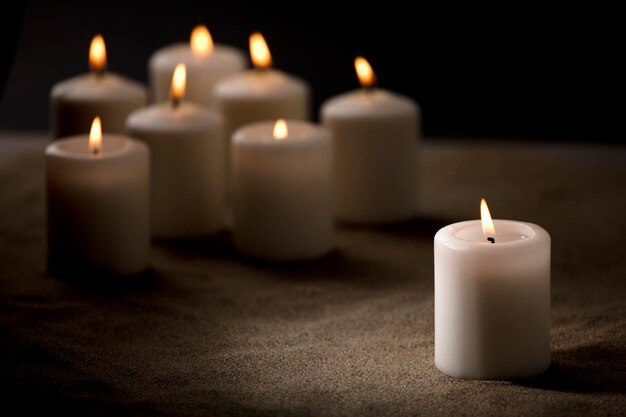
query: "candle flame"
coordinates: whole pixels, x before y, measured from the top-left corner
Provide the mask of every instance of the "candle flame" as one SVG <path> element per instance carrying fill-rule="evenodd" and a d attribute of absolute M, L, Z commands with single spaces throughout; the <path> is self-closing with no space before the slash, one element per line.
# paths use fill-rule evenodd
<path fill-rule="evenodd" d="M 96 116 L 93 121 L 91 127 L 89 138 L 89 148 L 90 152 L 94 155 L 98 155 L 101 150 L 102 140 L 102 136 L 101 121 L 100 117 Z"/>
<path fill-rule="evenodd" d="M 362 87 L 373 87 L 376 83 L 376 76 L 370 64 L 365 58 L 361 57 L 356 57 L 354 63 L 355 69 L 360 83 Z"/>
<path fill-rule="evenodd" d="M 193 55 L 197 57 L 202 58 L 206 57 L 211 54 L 214 48 L 213 40 L 206 26 L 202 25 L 197 25 L 193 30 L 191 34 L 190 41 L 191 48 Z"/>
<path fill-rule="evenodd" d="M 177 101 L 181 100 L 184 95 L 186 87 L 186 67 L 184 63 L 179 63 L 175 68 L 172 79 L 170 93 L 172 100 Z"/>
<path fill-rule="evenodd" d="M 492 236 L 496 234 L 495 227 L 486 201 L 483 197 L 480 204 L 482 227 L 484 237 Z"/>
<path fill-rule="evenodd" d="M 284 140 L 288 135 L 288 128 L 285 120 L 283 119 L 278 119 L 275 124 L 273 131 L 273 135 L 274 139 L 279 140 Z"/>
<path fill-rule="evenodd" d="M 264 38 L 262 34 L 257 32 L 258 33 L 253 33 L 250 37 L 249 42 L 251 58 L 255 67 L 261 69 L 265 69 L 270 67 L 272 63 L 272 59 L 270 51 Z"/>
<path fill-rule="evenodd" d="M 107 62 L 106 49 L 105 43 L 103 37 L 99 34 L 94 36 L 92 40 L 90 45 L 89 56 L 89 65 L 91 70 L 95 72 L 103 71 L 106 67 Z"/>

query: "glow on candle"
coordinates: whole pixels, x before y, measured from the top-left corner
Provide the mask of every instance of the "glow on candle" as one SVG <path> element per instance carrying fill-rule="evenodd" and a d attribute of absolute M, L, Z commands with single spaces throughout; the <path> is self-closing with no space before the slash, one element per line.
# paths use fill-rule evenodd
<path fill-rule="evenodd" d="M 107 62 L 106 49 L 105 43 L 103 37 L 99 34 L 94 36 L 92 40 L 90 45 L 89 56 L 89 65 L 90 69 L 94 72 L 99 72 L 103 71 L 106 67 Z"/>
<path fill-rule="evenodd" d="M 373 87 L 376 82 L 376 76 L 370 64 L 365 58 L 361 57 L 356 57 L 354 63 L 356 72 L 360 83 L 362 87 Z"/>
<path fill-rule="evenodd" d="M 490 242 L 494 243 L 493 237 L 496 233 L 494 224 L 492 220 L 486 200 L 482 197 L 480 206 L 481 214 L 481 219 L 483 234 Z"/>
<path fill-rule="evenodd" d="M 183 97 L 185 92 L 186 84 L 186 67 L 184 63 L 179 63 L 175 68 L 172 79 L 170 93 L 172 101 L 174 105 L 178 104 Z"/>
<path fill-rule="evenodd" d="M 252 61 L 255 67 L 259 69 L 265 69 L 270 67 L 272 63 L 272 58 L 267 44 L 262 34 L 257 32 L 252 34 L 249 40 L 250 52 Z"/>
<path fill-rule="evenodd" d="M 190 42 L 191 48 L 193 55 L 197 57 L 202 58 L 206 57 L 212 53 L 214 48 L 214 44 L 211 36 L 206 26 L 202 25 L 197 25 L 193 30 L 191 34 Z"/>
<path fill-rule="evenodd" d="M 275 124 L 273 131 L 273 136 L 275 140 L 283 140 L 287 138 L 288 134 L 288 130 L 286 122 L 284 119 L 278 119 Z"/>
<path fill-rule="evenodd" d="M 90 152 L 94 155 L 98 155 L 101 150 L 102 140 L 102 136 L 101 121 L 100 117 L 96 116 L 93 121 L 90 131 L 89 138 L 89 148 Z"/>

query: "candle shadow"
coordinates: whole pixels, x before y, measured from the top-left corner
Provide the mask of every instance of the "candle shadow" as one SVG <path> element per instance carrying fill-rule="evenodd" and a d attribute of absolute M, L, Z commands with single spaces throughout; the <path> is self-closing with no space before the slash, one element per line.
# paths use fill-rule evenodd
<path fill-rule="evenodd" d="M 626 394 L 626 347 L 600 343 L 567 350 L 553 352 L 553 358 L 552 365 L 544 374 L 530 379 L 515 381 L 516 384 L 537 389 L 578 393 L 587 393 L 602 392 Z"/>
<path fill-rule="evenodd" d="M 432 239 L 438 230 L 449 224 L 453 223 L 457 220 L 452 220 L 435 217 L 425 216 L 417 216 L 410 219 L 400 222 L 376 224 L 371 225 L 347 223 L 339 223 L 340 227 L 350 230 L 364 230 L 393 235 L 398 237 L 411 238 L 425 238 Z"/>
<path fill-rule="evenodd" d="M 151 267 L 140 273 L 128 276 L 122 276 L 104 271 L 81 269 L 77 268 L 57 267 L 56 268 L 47 270 L 46 274 L 69 285 L 83 289 L 109 295 L 123 294 L 127 293 L 152 291 L 160 287 L 160 274 Z"/>

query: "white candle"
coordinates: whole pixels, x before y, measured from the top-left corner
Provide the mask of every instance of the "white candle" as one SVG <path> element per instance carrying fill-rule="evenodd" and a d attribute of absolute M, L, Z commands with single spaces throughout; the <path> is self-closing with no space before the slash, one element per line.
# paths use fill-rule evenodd
<path fill-rule="evenodd" d="M 170 82 L 176 65 L 182 63 L 186 64 L 188 84 L 193 87 L 186 92 L 186 100 L 209 106 L 212 104 L 213 88 L 215 83 L 222 78 L 235 74 L 244 70 L 247 65 L 247 61 L 243 53 L 237 49 L 222 45 L 214 45 L 211 35 L 205 26 L 197 26 L 192 32 L 189 44 L 185 43 L 178 43 L 160 49 L 154 53 L 149 62 L 149 71 L 152 100 L 158 103 L 169 99 Z"/>
<path fill-rule="evenodd" d="M 99 118 L 95 118 L 90 136 L 84 135 L 67 138 L 52 142 L 45 150 L 47 187 L 48 233 L 48 262 L 50 270 L 78 270 L 89 268 L 117 274 L 130 275 L 143 271 L 148 266 L 149 248 L 149 151 L 145 145 L 123 136 L 109 134 L 101 135 Z"/>
<path fill-rule="evenodd" d="M 550 363 L 550 236 L 545 230 L 535 224 L 505 220 L 491 220 L 484 199 L 480 208 L 483 220 L 461 222 L 447 226 L 438 231 L 434 240 L 435 278 L 435 362 L 438 369 L 450 376 L 473 379 L 515 379 L 538 375 L 547 369 Z"/>
<path fill-rule="evenodd" d="M 224 188 L 224 140 L 221 119 L 218 114 L 204 107 L 181 101 L 185 90 L 185 64 L 178 64 L 172 80 L 172 101 L 153 105 L 136 111 L 129 118 L 127 124 L 129 134 L 147 143 L 151 151 L 152 219 L 152 236 L 167 238 L 185 238 L 213 234 L 222 229 L 225 217 Z"/>
<path fill-rule="evenodd" d="M 127 117 L 131 112 L 147 103 L 147 93 L 145 87 L 139 83 L 119 75 L 109 72 L 105 72 L 106 64 L 106 51 L 104 42 L 101 36 L 97 35 L 92 40 L 89 57 L 91 72 L 57 83 L 51 90 L 52 131 L 55 138 L 81 134 L 88 131 L 94 116 L 100 116 L 105 122 L 104 127 L 106 132 L 123 134 L 125 130 L 125 122 Z"/>
<path fill-rule="evenodd" d="M 386 223 L 407 220 L 416 214 L 418 148 L 420 136 L 420 109 L 412 99 L 381 89 L 374 89 L 375 76 L 369 64 L 362 58 L 356 58 L 355 65 L 359 78 L 364 88 L 329 99 L 321 108 L 321 121 L 333 134 L 335 146 L 336 198 L 336 213 L 338 220 L 353 223 Z"/>
<path fill-rule="evenodd" d="M 240 73 L 221 80 L 216 84 L 214 90 L 215 104 L 222 114 L 224 118 L 226 137 L 229 138 L 236 129 L 250 123 L 259 121 L 274 120 L 278 118 L 305 120 L 310 117 L 310 88 L 306 82 L 282 72 L 270 68 L 272 60 L 267 44 L 261 34 L 255 33 L 250 38 L 250 51 L 252 60 L 256 69 Z"/>
<path fill-rule="evenodd" d="M 332 143 L 330 134 L 326 129 L 306 122 L 280 120 L 276 122 L 262 122 L 241 128 L 233 134 L 234 242 L 239 251 L 252 256 L 272 260 L 295 260 L 319 257 L 330 251 L 332 247 L 333 224 L 332 199 Z"/>

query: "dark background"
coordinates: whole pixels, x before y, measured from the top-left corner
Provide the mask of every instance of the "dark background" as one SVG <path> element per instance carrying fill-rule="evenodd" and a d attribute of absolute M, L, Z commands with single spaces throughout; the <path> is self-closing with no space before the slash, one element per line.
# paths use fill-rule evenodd
<path fill-rule="evenodd" d="M 88 1 L 26 2 L 23 15 L 4 13 L 4 27 L 18 26 L 22 22 L 18 46 L 0 109 L 0 128 L 6 130 L 38 130 L 47 128 L 49 90 L 55 82 L 87 70 L 88 44 L 95 33 L 102 33 L 107 43 L 110 69 L 146 82 L 147 59 L 158 48 L 172 42 L 187 40 L 192 27 L 199 23 L 207 24 L 216 41 L 246 49 L 248 35 L 255 30 L 263 32 L 270 46 L 276 67 L 304 78 L 313 85 L 315 110 L 327 98 L 357 86 L 352 61 L 355 55 L 362 54 L 373 64 L 381 86 L 416 98 L 423 108 L 425 134 L 430 137 L 493 137 L 622 143 L 625 139 L 623 126 L 618 121 L 618 113 L 623 107 L 622 75 L 616 63 L 623 54 L 617 13 L 598 4 L 590 7 L 533 5 L 532 3 L 460 6 L 438 2 L 413 4 L 416 11 L 408 11 L 398 2 L 378 2 L 375 9 L 329 1 L 293 2 L 288 6 L 264 2 L 231 1 L 213 2 L 209 1 L 131 2 Z M 9 35 L 2 41 L 4 59 L 8 62 L 17 41 Z"/>

